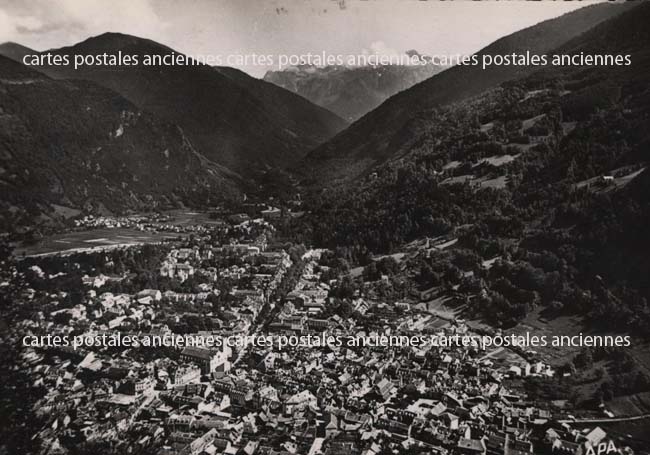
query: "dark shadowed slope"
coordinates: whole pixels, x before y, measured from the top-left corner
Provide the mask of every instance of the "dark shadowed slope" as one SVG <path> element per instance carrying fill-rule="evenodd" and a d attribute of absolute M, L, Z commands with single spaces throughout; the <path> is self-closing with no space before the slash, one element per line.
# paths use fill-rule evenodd
<path fill-rule="evenodd" d="M 258 84 L 242 83 L 206 65 L 186 66 L 138 66 L 127 67 L 95 67 L 76 70 L 69 68 L 43 68 L 51 76 L 58 77 L 90 80 L 119 93 L 139 107 L 181 126 L 198 150 L 207 157 L 234 170 L 245 172 L 251 169 L 270 166 L 286 166 L 302 158 L 306 152 L 334 135 L 345 126 L 345 122 L 330 112 L 296 97 L 278 95 L 275 87 Z M 86 40 L 74 46 L 53 51 L 59 54 L 116 54 L 120 52 L 133 55 L 164 55 L 172 53 L 171 49 L 149 40 L 121 34 L 109 33 Z"/>
<path fill-rule="evenodd" d="M 347 180 L 361 174 L 374 165 L 391 157 L 400 142 L 406 139 L 399 133 L 405 123 L 419 111 L 459 101 L 478 94 L 505 81 L 524 76 L 537 68 L 517 66 L 492 66 L 483 71 L 480 67 L 468 66 L 457 66 L 441 73 L 389 99 L 379 107 L 362 118 L 342 133 L 313 151 L 296 168 L 317 185 L 327 185 L 340 179 Z M 492 55 L 529 51 L 534 54 L 547 53 L 583 33 L 603 21 L 613 17 L 634 6 L 633 4 L 599 4 L 586 7 L 554 19 L 549 20 L 502 38 L 480 51 L 479 55 L 488 54 Z"/>
<path fill-rule="evenodd" d="M 229 67 L 214 67 L 215 70 L 255 96 L 265 106 L 269 106 L 273 108 L 275 119 L 306 138 L 314 142 L 323 142 L 325 138 L 320 132 L 324 129 L 331 132 L 342 130 L 348 124 L 330 111 L 317 105 L 301 96 L 263 80 L 254 78 L 242 71 Z"/>
<path fill-rule="evenodd" d="M 12 42 L 6 42 L 1 44 L 0 45 L 0 55 L 7 57 L 17 62 L 21 62 L 24 56 L 36 54 L 37 52 L 25 46 Z"/>
<path fill-rule="evenodd" d="M 53 215 L 52 205 L 81 209 L 107 209 L 116 213 L 131 209 L 172 207 L 182 203 L 216 202 L 235 195 L 237 176 L 211 162 L 197 152 L 178 126 L 156 120 L 151 114 L 142 111 L 118 94 L 88 81 L 57 81 L 4 57 L 0 57 L 0 186 L 3 194 L 0 213 L 4 231 L 23 221 L 27 224 L 40 215 Z"/>
<path fill-rule="evenodd" d="M 303 219 L 303 232 L 312 232 L 316 246 L 336 248 L 354 261 L 367 261 L 368 251 L 384 254 L 408 251 L 402 262 L 420 291 L 432 288 L 465 289 L 468 304 L 462 318 L 480 317 L 501 328 L 515 325 L 542 308 L 546 321 L 558 316 L 578 315 L 590 331 L 628 330 L 647 338 L 650 322 L 647 302 L 650 297 L 650 237 L 650 175 L 648 168 L 650 141 L 650 3 L 643 2 L 565 44 L 553 53 L 631 55 L 630 66 L 548 67 L 527 76 L 504 83 L 477 96 L 442 107 L 421 111 L 409 121 L 407 139 L 396 148 L 396 157 L 374 168 L 371 175 L 310 195 L 303 208 L 311 214 Z M 453 239 L 453 249 L 430 248 L 429 241 L 444 243 Z M 501 257 L 491 269 L 482 261 Z M 417 251 L 411 241 L 422 240 Z"/>

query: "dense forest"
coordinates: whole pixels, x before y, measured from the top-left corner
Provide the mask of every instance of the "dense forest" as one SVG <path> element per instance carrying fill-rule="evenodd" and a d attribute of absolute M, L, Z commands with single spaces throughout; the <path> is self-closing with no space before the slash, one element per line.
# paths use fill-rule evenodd
<path fill-rule="evenodd" d="M 647 76 L 648 57 L 642 47 L 647 34 L 631 48 L 642 49 L 634 55 L 635 69 L 571 68 L 549 68 L 523 79 L 509 82 L 480 96 L 447 107 L 420 112 L 402 127 L 394 158 L 353 183 L 313 194 L 304 204 L 308 214 L 292 225 L 295 235 L 330 248 L 352 265 L 368 265 L 374 255 L 404 252 L 405 244 L 421 238 L 436 241 L 458 239 L 452 249 L 416 257 L 407 264 L 412 285 L 421 290 L 432 286 L 469 288 L 475 312 L 494 324 L 507 327 L 523 319 L 532 309 L 541 305 L 549 315 L 582 314 L 594 325 L 605 328 L 626 326 L 639 333 L 648 333 L 650 318 L 648 277 L 650 273 L 649 249 L 650 207 L 647 197 L 650 176 L 645 172 L 650 106 Z M 497 258 L 488 268 L 482 262 Z"/>

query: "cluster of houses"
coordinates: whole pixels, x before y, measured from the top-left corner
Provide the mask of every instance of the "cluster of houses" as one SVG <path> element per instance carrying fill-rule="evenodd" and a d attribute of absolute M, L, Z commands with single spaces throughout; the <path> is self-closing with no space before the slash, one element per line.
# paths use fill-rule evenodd
<path fill-rule="evenodd" d="M 122 216 L 87 215 L 74 219 L 74 226 L 78 228 L 92 229 L 95 228 L 106 228 L 110 229 L 119 228 L 131 228 L 139 230 L 150 230 L 163 224 L 170 222 L 173 218 L 169 215 L 160 213 L 154 213 L 150 214 Z"/>
<path fill-rule="evenodd" d="M 84 230 L 93 229 L 130 229 L 143 232 L 166 232 L 178 234 L 191 233 L 195 233 L 202 234 L 208 232 L 210 228 L 223 223 L 221 220 L 213 220 L 209 224 L 195 223 L 178 223 L 173 216 L 167 213 L 158 213 L 154 212 L 149 214 L 130 215 L 126 216 L 96 215 L 86 215 L 73 220 L 75 228 Z"/>
<path fill-rule="evenodd" d="M 291 291 L 279 297 L 274 294 L 290 268 L 298 266 L 282 248 L 269 245 L 266 235 L 248 233 L 227 243 L 216 244 L 208 239 L 193 247 L 182 242 L 170 249 L 156 273 L 181 282 L 198 276 L 197 293 L 144 288 L 134 293 L 107 292 L 104 286 L 124 278 L 100 274 L 84 277 L 84 302 L 21 323 L 20 333 L 98 334 L 163 338 L 176 336 L 167 322 L 187 316 L 173 309 L 193 305 L 204 310 L 195 316 L 210 320 L 210 330 L 191 328 L 183 335 L 200 337 L 241 335 L 308 336 L 344 342 L 315 345 L 264 346 L 251 344 L 211 346 L 176 345 L 157 348 L 93 347 L 72 348 L 68 346 L 30 347 L 22 351 L 23 368 L 28 369 L 34 384 L 48 390 L 31 411 L 45 423 L 37 434 L 44 455 L 72 453 L 69 447 L 98 440 L 120 453 L 148 453 L 160 455 L 298 455 L 378 455 L 388 453 L 459 454 L 469 455 L 596 454 L 605 444 L 619 453 L 629 453 L 596 424 L 579 426 L 567 420 L 565 411 L 529 399 L 520 384 L 527 377 L 553 376 L 552 368 L 541 362 L 528 362 L 520 357 L 466 347 L 350 345 L 344 341 L 353 338 L 426 334 L 442 336 L 467 335 L 471 330 L 461 321 L 445 321 L 434 316 L 420 306 L 408 303 L 390 304 L 357 298 L 351 303 L 357 317 L 331 313 L 330 287 L 337 283 L 323 279 L 319 251 L 310 250 L 301 258 L 300 277 Z M 209 302 L 220 296 L 219 279 L 239 283 L 228 290 L 229 307 L 215 313 Z M 224 266 L 205 266 L 220 258 L 228 258 Z"/>

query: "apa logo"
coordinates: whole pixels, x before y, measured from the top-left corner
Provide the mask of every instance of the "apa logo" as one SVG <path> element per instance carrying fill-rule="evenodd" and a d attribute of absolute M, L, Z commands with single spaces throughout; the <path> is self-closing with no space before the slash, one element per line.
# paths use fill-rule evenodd
<path fill-rule="evenodd" d="M 592 446 L 588 447 L 585 455 L 600 455 L 612 453 L 617 453 L 618 451 L 612 440 L 608 442 L 601 442 L 596 446 Z"/>

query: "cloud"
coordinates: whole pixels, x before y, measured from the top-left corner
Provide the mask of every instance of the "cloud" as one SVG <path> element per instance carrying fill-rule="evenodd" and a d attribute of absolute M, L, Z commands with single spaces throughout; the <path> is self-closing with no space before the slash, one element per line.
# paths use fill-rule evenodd
<path fill-rule="evenodd" d="M 43 22 L 37 18 L 32 16 L 28 16 L 26 17 L 18 18 L 19 23 L 15 24 L 17 29 L 22 29 L 28 31 L 39 29 L 43 27 Z"/>
<path fill-rule="evenodd" d="M 120 31 L 141 29 L 145 31 L 150 30 L 158 31 L 164 28 L 165 24 L 156 12 L 153 6 L 153 0 L 113 0 L 109 2 L 102 0 L 85 0 L 81 2 L 77 0 L 59 0 L 56 5 L 61 5 L 64 14 L 68 21 L 82 23 L 89 29 L 95 31 Z"/>
<path fill-rule="evenodd" d="M 0 41 L 12 40 L 40 49 L 73 44 L 90 36 L 100 34 L 108 31 L 128 33 L 154 38 L 163 36 L 168 24 L 156 13 L 154 0 L 113 0 L 109 2 L 104 0 L 57 0 L 56 5 L 49 0 L 34 0 L 27 2 L 12 0 L 5 0 L 0 6 Z"/>
<path fill-rule="evenodd" d="M 14 25 L 12 23 L 10 16 L 0 9 L 0 42 L 8 41 L 10 36 L 15 33 Z"/>
<path fill-rule="evenodd" d="M 400 52 L 388 46 L 382 41 L 375 41 L 370 44 L 369 49 L 363 49 L 361 54 L 368 55 L 375 55 L 391 57 L 399 56 L 405 53 Z"/>
<path fill-rule="evenodd" d="M 421 2 L 353 1 L 335 0 L 190 0 L 0 0 L 0 42 L 11 40 L 37 50 L 68 46 L 109 31 L 131 34 L 154 40 L 182 52 L 193 54 L 300 54 L 323 51 L 329 54 L 354 55 L 361 53 L 392 57 L 404 55 L 404 50 L 415 48 L 426 54 L 450 53 L 471 54 L 499 37 L 540 21 L 583 6 L 572 2 L 513 2 Z M 258 76 L 264 75 L 262 66 L 239 66 Z M 458 29 L 462 26 L 468 30 L 459 36 Z"/>
<path fill-rule="evenodd" d="M 18 35 L 42 35 L 62 30 L 85 30 L 83 24 L 77 23 L 67 23 L 63 22 L 57 23 L 40 23 L 39 25 L 35 25 L 36 21 L 26 24 L 17 24 L 15 28 Z"/>

